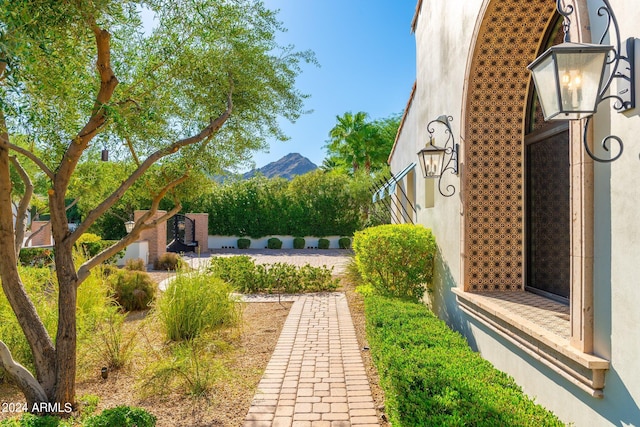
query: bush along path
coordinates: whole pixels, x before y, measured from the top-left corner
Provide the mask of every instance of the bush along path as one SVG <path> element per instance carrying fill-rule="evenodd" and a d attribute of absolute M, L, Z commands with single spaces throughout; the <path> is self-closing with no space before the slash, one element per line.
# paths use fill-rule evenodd
<path fill-rule="evenodd" d="M 393 427 L 446 426 L 563 426 L 557 417 L 528 398 L 512 378 L 498 370 L 471 349 L 461 335 L 451 330 L 426 307 L 422 304 L 378 296 L 365 297 L 365 310 L 367 325 L 367 334 L 373 358 L 381 377 L 381 384 L 385 392 L 387 414 Z"/>

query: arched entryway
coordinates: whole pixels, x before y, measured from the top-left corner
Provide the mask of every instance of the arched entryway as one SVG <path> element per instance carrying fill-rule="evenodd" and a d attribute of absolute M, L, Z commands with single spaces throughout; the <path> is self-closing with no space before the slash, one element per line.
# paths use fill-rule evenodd
<path fill-rule="evenodd" d="M 465 292 L 494 292 L 536 290 L 549 296 L 558 296 L 571 304 L 571 342 L 586 353 L 590 351 L 592 321 L 583 315 L 589 316 L 591 284 L 589 252 L 592 248 L 592 195 L 589 180 L 589 165 L 573 147 L 580 147 L 580 132 L 566 124 L 555 127 L 538 118 L 530 74 L 526 68 L 548 45 L 556 42 L 558 19 L 555 0 L 486 0 L 475 33 L 475 41 L 468 65 L 462 127 L 463 151 L 461 158 L 464 165 L 463 280 Z M 544 204 L 561 200 L 555 208 L 562 209 L 562 219 L 555 222 L 549 228 L 562 229 L 562 236 L 546 229 L 544 235 L 538 230 L 545 222 L 554 221 L 551 209 L 544 209 Z M 584 0 L 574 0 L 576 11 L 572 31 L 576 31 L 585 11 Z M 557 179 L 564 180 L 560 188 L 549 187 L 548 183 Z M 583 40 L 586 33 L 579 31 L 571 38 L 576 41 Z M 556 177 L 545 175 L 541 165 L 552 169 Z M 546 275 L 538 273 L 550 267 L 556 268 L 556 272 Z M 549 288 L 545 282 L 553 275 L 554 281 Z M 554 156 L 555 164 L 548 163 L 549 156 Z M 553 247 L 556 236 L 562 244 Z"/>

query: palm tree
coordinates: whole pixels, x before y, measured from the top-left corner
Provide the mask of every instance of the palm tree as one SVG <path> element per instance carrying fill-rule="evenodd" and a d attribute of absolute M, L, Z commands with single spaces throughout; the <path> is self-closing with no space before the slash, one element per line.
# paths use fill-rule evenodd
<path fill-rule="evenodd" d="M 368 115 L 363 112 L 355 113 L 347 112 L 340 116 L 336 116 L 337 124 L 333 127 L 329 133 L 331 140 L 327 146 L 329 154 L 337 155 L 352 165 L 353 171 L 357 171 L 363 164 L 366 168 L 368 162 L 365 147 L 365 140 L 368 132 L 366 120 Z"/>
<path fill-rule="evenodd" d="M 377 170 L 385 165 L 394 142 L 400 119 L 400 115 L 393 115 L 388 118 L 367 123 L 368 114 L 361 112 L 355 113 L 347 112 L 340 116 L 336 116 L 337 124 L 329 131 L 330 140 L 326 147 L 330 158 L 339 159 L 351 166 L 354 173 L 362 167 L 368 174 L 372 169 Z"/>

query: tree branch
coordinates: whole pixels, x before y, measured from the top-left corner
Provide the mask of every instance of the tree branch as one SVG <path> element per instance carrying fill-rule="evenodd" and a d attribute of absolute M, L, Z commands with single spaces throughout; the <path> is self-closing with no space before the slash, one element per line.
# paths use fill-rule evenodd
<path fill-rule="evenodd" d="M 8 374 L 11 379 L 15 381 L 20 389 L 25 395 L 30 408 L 35 402 L 47 402 L 48 400 L 47 396 L 43 388 L 31 373 L 23 366 L 14 360 L 8 348 L 4 342 L 0 340 L 0 364 Z"/>
<path fill-rule="evenodd" d="M 91 116 L 88 121 L 69 145 L 63 157 L 56 175 L 55 190 L 59 191 L 66 190 L 70 178 L 82 154 L 91 140 L 105 124 L 107 120 L 107 115 L 104 107 L 111 99 L 116 87 L 119 82 L 111 67 L 110 58 L 110 40 L 111 36 L 109 32 L 100 28 L 92 17 L 88 20 L 94 34 L 97 50 L 97 57 L 96 66 L 100 79 L 100 86 L 92 112 Z"/>
<path fill-rule="evenodd" d="M 152 153 L 116 190 L 99 205 L 87 214 L 84 221 L 77 228 L 68 238 L 74 242 L 105 212 L 114 205 L 135 182 L 156 162 L 162 158 L 176 152 L 186 146 L 193 145 L 206 139 L 218 131 L 230 116 L 233 108 L 232 95 L 232 90 L 227 95 L 227 108 L 221 115 L 216 118 L 212 118 L 209 124 L 199 133 L 190 137 L 178 141 L 167 147 Z"/>
<path fill-rule="evenodd" d="M 21 198 L 18 206 L 16 210 L 15 235 L 15 245 L 16 257 L 18 257 L 23 244 L 26 227 L 27 212 L 33 193 L 34 186 L 29 176 L 18 160 L 15 156 L 11 156 L 10 161 L 17 171 L 25 185 L 25 190 L 24 194 Z"/>
<path fill-rule="evenodd" d="M 136 223 L 132 231 L 124 238 L 115 244 L 101 252 L 89 260 L 82 264 L 78 270 L 78 287 L 89 275 L 91 269 L 100 264 L 114 255 L 121 250 L 125 248 L 131 243 L 137 240 L 142 231 L 155 227 L 159 224 L 167 220 L 180 211 L 183 207 L 179 203 L 171 210 L 153 221 L 147 222 L 158 210 L 160 202 L 163 199 L 167 192 L 183 182 L 188 178 L 188 174 L 186 174 L 168 184 L 153 198 L 150 210 L 145 213 Z"/>
<path fill-rule="evenodd" d="M 28 150 L 11 143 L 8 144 L 9 149 L 23 155 L 28 158 L 34 163 L 46 174 L 49 179 L 54 179 L 54 174 L 41 159 L 36 156 L 35 154 Z"/>

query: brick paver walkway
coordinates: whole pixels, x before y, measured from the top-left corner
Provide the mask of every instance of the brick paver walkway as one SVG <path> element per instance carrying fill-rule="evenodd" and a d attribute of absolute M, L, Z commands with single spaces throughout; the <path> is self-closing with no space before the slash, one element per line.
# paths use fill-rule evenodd
<path fill-rule="evenodd" d="M 302 296 L 293 304 L 272 357 L 266 369 L 246 418 L 245 427 L 281 426 L 302 427 L 344 427 L 348 426 L 367 427 L 379 426 L 372 396 L 346 299 L 344 293 L 329 293 Z"/>

